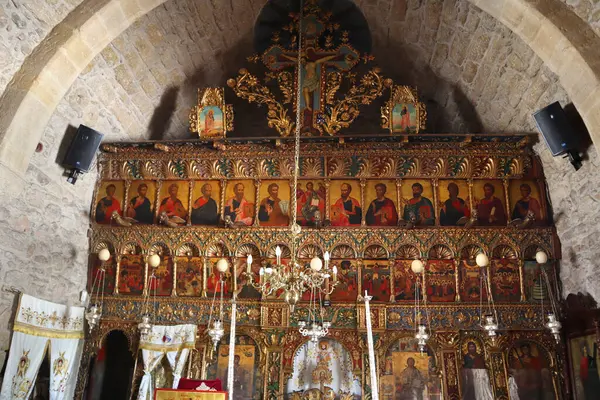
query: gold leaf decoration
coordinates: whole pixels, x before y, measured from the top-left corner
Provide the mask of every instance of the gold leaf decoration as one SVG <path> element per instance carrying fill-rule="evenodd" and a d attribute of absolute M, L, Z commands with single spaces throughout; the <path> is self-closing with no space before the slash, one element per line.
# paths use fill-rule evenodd
<path fill-rule="evenodd" d="M 148 254 L 152 255 L 153 254 L 157 254 L 160 256 L 168 256 L 170 253 L 169 247 L 164 243 L 163 242 L 159 242 L 152 245 L 151 245 L 148 251 Z"/>
<path fill-rule="evenodd" d="M 397 249 L 396 254 L 396 258 L 399 259 L 405 259 L 407 260 L 420 258 L 420 253 L 416 246 L 409 245 L 402 245 Z"/>
<path fill-rule="evenodd" d="M 331 258 L 334 259 L 351 259 L 356 258 L 356 253 L 352 247 L 348 245 L 343 244 L 337 246 L 332 249 L 331 254 Z"/>
<path fill-rule="evenodd" d="M 180 256 L 197 257 L 201 254 L 198 248 L 195 244 L 191 243 L 183 243 L 176 251 L 176 256 Z"/>
<path fill-rule="evenodd" d="M 374 68 L 363 76 L 358 85 L 354 84 L 348 91 L 343 99 L 334 104 L 333 101 L 329 112 L 322 114 L 323 119 L 323 123 L 319 124 L 318 128 L 321 134 L 333 136 L 341 129 L 349 126 L 360 113 L 359 108 L 360 105 L 367 105 L 382 94 L 385 84 L 378 68 Z"/>
<path fill-rule="evenodd" d="M 378 165 L 378 172 L 379 170 L 378 177 L 389 177 L 391 178 L 396 176 L 397 164 L 395 159 L 391 157 L 386 157 L 379 160 Z"/>
<path fill-rule="evenodd" d="M 235 160 L 233 163 L 233 176 L 237 178 L 241 178 L 253 176 L 252 171 L 251 164 L 249 164 L 248 160 Z"/>
<path fill-rule="evenodd" d="M 239 258 L 245 258 L 249 255 L 251 254 L 255 259 L 259 257 L 260 257 L 260 252 L 258 248 L 253 244 L 243 244 L 236 249 L 235 256 Z"/>
<path fill-rule="evenodd" d="M 483 178 L 492 178 L 496 177 L 497 170 L 496 165 L 496 163 L 494 159 L 490 157 L 486 157 L 480 165 L 478 171 L 476 171 L 476 175 Z"/>
<path fill-rule="evenodd" d="M 509 170 L 509 174 L 512 176 L 520 176 L 524 173 L 524 169 L 523 164 L 520 158 L 513 158 L 510 163 Z"/>
<path fill-rule="evenodd" d="M 159 176 L 160 166 L 156 164 L 160 161 L 147 161 L 143 164 L 142 171 L 142 175 L 145 179 L 158 178 Z"/>
<path fill-rule="evenodd" d="M 132 243 L 130 242 L 131 243 L 126 243 L 122 248 L 122 254 L 132 254 L 130 255 L 137 254 L 141 254 L 141 249 L 136 243 Z"/>
<path fill-rule="evenodd" d="M 229 252 L 227 248 L 223 243 L 219 243 L 213 242 L 207 247 L 206 254 L 209 257 L 223 257 L 228 256 Z"/>
<path fill-rule="evenodd" d="M 430 249 L 429 254 L 429 259 L 451 259 L 453 258 L 453 254 L 451 250 L 451 249 L 446 246 L 441 244 L 437 244 Z"/>
<path fill-rule="evenodd" d="M 187 161 L 183 160 L 170 160 L 167 165 L 167 177 L 173 179 L 171 178 L 180 179 L 184 178 L 187 170 Z"/>
<path fill-rule="evenodd" d="M 483 249 L 479 246 L 477 245 L 471 244 L 462 248 L 460 252 L 460 258 L 464 260 L 472 261 L 476 258 L 478 254 L 483 253 Z"/>
<path fill-rule="evenodd" d="M 267 87 L 259 83 L 259 80 L 246 69 L 241 69 L 237 78 L 228 80 L 227 83 L 234 91 L 238 97 L 245 99 L 251 103 L 255 102 L 259 104 L 266 104 L 268 109 L 267 116 L 268 126 L 277 130 L 281 136 L 285 137 L 289 136 L 294 129 L 295 124 L 288 115 L 288 110 L 284 105 L 276 100 L 274 96 Z"/>
<path fill-rule="evenodd" d="M 493 258 L 500 259 L 516 259 L 518 258 L 516 250 L 509 246 L 504 244 L 500 244 L 493 249 L 492 254 Z"/>
<path fill-rule="evenodd" d="M 284 97 L 283 104 L 290 104 L 294 98 L 294 82 L 292 72 L 284 71 L 277 74 L 277 81 L 279 85 L 279 89 L 280 89 Z"/>
<path fill-rule="evenodd" d="M 192 160 L 187 164 L 188 168 L 188 175 L 190 178 L 194 178 L 196 179 L 201 178 L 203 177 L 201 172 L 202 172 L 199 164 L 196 160 Z"/>
<path fill-rule="evenodd" d="M 293 176 L 294 168 L 295 168 L 292 159 L 289 159 L 285 158 L 287 159 L 282 159 L 280 163 L 279 164 L 279 173 L 281 177 L 289 177 Z"/>
<path fill-rule="evenodd" d="M 426 125 L 427 113 L 424 103 L 419 102 L 416 89 L 406 86 L 392 85 L 390 99 L 381 109 L 381 125 L 383 129 L 388 129 L 392 133 L 402 134 L 405 133 L 413 133 L 406 130 L 402 130 L 394 127 L 393 118 L 393 111 L 396 105 L 401 104 L 409 104 L 413 106 L 415 110 L 416 116 L 415 126 L 416 128 L 414 133 L 418 133 L 425 129 Z"/>
<path fill-rule="evenodd" d="M 291 257 L 291 252 L 290 248 L 286 245 L 282 244 L 278 244 L 281 250 L 281 257 L 284 259 L 290 259 Z M 270 247 L 267 252 L 267 257 L 270 259 L 275 259 L 276 257 L 276 249 L 277 245 L 273 245 L 275 246 Z"/>
<path fill-rule="evenodd" d="M 318 177 L 323 176 L 323 170 L 321 160 L 320 158 L 314 158 L 304 158 L 302 164 L 302 168 L 301 175 L 305 177 Z"/>
<path fill-rule="evenodd" d="M 298 258 L 303 259 L 309 259 L 309 260 L 315 257 L 323 258 L 323 252 L 321 248 L 314 244 L 308 244 L 301 247 L 298 252 Z"/>
<path fill-rule="evenodd" d="M 365 249 L 364 254 L 364 258 L 367 259 L 385 259 L 389 258 L 389 255 L 386 249 L 380 245 L 370 245 Z"/>
<path fill-rule="evenodd" d="M 328 174 L 332 177 L 344 177 L 349 175 L 350 171 L 350 160 L 345 158 L 335 158 L 329 160 L 329 168 Z"/>
<path fill-rule="evenodd" d="M 223 171 L 223 167 L 219 160 L 214 160 L 209 166 L 209 174 L 207 175 L 214 177 L 218 179 L 221 178 L 227 178 L 226 171 Z"/>
<path fill-rule="evenodd" d="M 109 243 L 104 241 L 101 241 L 97 243 L 96 244 L 93 248 L 93 253 L 98 253 L 100 250 L 107 249 L 113 254 L 114 253 L 112 244 Z"/>
<path fill-rule="evenodd" d="M 374 165 L 373 161 L 369 158 L 362 158 L 360 161 L 358 172 L 355 176 L 364 178 L 373 176 L 374 169 L 373 165 Z"/>
<path fill-rule="evenodd" d="M 342 79 L 342 75 L 339 71 L 334 71 L 327 74 L 326 83 L 326 104 L 333 104 L 335 100 L 335 95 L 339 89 L 341 85 Z"/>

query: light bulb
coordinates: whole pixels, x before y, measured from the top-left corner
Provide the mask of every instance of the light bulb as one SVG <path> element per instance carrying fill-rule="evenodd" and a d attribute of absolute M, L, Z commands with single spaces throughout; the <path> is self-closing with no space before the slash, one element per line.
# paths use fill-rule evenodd
<path fill-rule="evenodd" d="M 251 254 L 250 253 L 247 257 L 247 262 L 248 266 L 252 266 L 251 265 L 253 261 L 253 258 Z"/>
<path fill-rule="evenodd" d="M 337 266 L 334 265 L 333 270 L 333 274 L 336 275 L 338 271 Z"/>
<path fill-rule="evenodd" d="M 278 245 L 275 250 L 276 256 L 279 257 L 280 257 L 282 252 L 280 247 Z"/>
<path fill-rule="evenodd" d="M 316 257 L 314 257 L 310 262 L 310 267 L 313 271 L 318 272 L 322 269 L 323 265 L 323 264 L 320 258 Z"/>
<path fill-rule="evenodd" d="M 159 266 L 161 261 L 160 256 L 157 254 L 152 254 L 148 259 L 148 264 L 153 268 L 155 268 Z"/>
<path fill-rule="evenodd" d="M 487 255 L 483 253 L 479 253 L 476 257 L 476 264 L 480 267 L 485 267 L 489 265 L 489 259 Z"/>
<path fill-rule="evenodd" d="M 103 262 L 108 261 L 110 257 L 110 252 L 108 249 L 104 248 L 99 251 L 98 256 L 99 260 Z"/>
<path fill-rule="evenodd" d="M 221 273 L 222 273 L 226 272 L 229 266 L 227 260 L 223 258 L 222 258 L 217 262 L 216 266 L 217 270 Z"/>
<path fill-rule="evenodd" d="M 417 259 L 416 259 L 412 261 L 411 265 L 411 269 L 415 274 L 419 274 L 423 272 L 424 268 L 423 262 L 421 260 Z"/>
<path fill-rule="evenodd" d="M 535 257 L 538 264 L 545 264 L 548 260 L 548 255 L 543 251 L 541 250 L 536 253 Z"/>
<path fill-rule="evenodd" d="M 330 260 L 330 255 L 328 251 L 327 250 L 324 254 L 324 259 L 326 262 Z"/>
<path fill-rule="evenodd" d="M 265 271 L 263 267 L 261 267 L 259 271 L 259 275 L 262 277 L 265 273 Z"/>

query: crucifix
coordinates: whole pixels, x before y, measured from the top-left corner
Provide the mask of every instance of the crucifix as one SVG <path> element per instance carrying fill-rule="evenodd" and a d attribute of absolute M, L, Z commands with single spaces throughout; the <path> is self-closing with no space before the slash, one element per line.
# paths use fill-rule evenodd
<path fill-rule="evenodd" d="M 316 48 L 311 46 L 302 51 L 300 56 L 302 63 L 301 71 L 295 71 L 301 74 L 301 107 L 303 118 L 303 130 L 318 134 L 316 126 L 318 115 L 324 111 L 324 103 L 325 97 L 323 85 L 325 81 L 327 67 L 332 67 L 344 72 L 348 71 L 358 63 L 360 56 L 358 52 L 348 45 L 345 44 L 331 51 Z M 298 56 L 298 51 L 286 50 L 279 46 L 272 46 L 263 56 L 263 61 L 267 68 L 276 72 L 292 67 L 297 70 Z"/>

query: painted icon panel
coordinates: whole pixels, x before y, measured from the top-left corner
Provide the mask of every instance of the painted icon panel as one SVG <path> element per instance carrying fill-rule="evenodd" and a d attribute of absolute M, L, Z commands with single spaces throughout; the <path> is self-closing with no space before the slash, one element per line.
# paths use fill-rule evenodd
<path fill-rule="evenodd" d="M 492 260 L 491 269 L 491 287 L 494 300 L 501 302 L 520 302 L 520 287 L 519 268 L 516 260 L 504 259 Z"/>
<path fill-rule="evenodd" d="M 198 114 L 200 134 L 201 137 L 220 137 L 224 136 L 224 119 L 223 112 L 221 108 L 217 106 L 205 106 L 201 108 Z"/>
<path fill-rule="evenodd" d="M 220 200 L 220 181 L 195 181 L 193 187 L 192 200 L 191 221 L 192 225 L 201 225 L 214 226 L 218 224 L 220 216 L 219 210 Z"/>
<path fill-rule="evenodd" d="M 527 399 L 555 399 L 555 394 L 550 367 L 550 356 L 544 348 L 536 343 L 531 341 L 522 341 L 514 345 L 508 352 L 509 380 L 509 388 L 514 388 L 515 394 L 519 396 L 510 396 L 514 398 Z"/>
<path fill-rule="evenodd" d="M 246 226 L 250 226 L 253 224 L 255 211 L 255 190 L 254 181 L 250 180 L 233 180 L 227 182 L 226 193 L 226 198 L 224 210 L 224 217 L 225 221 L 229 221 L 235 225 Z"/>
<path fill-rule="evenodd" d="M 186 223 L 188 219 L 189 187 L 189 181 L 163 181 L 160 191 L 160 200 L 158 214 L 164 216 L 173 222 L 180 224 Z"/>
<path fill-rule="evenodd" d="M 435 224 L 435 217 L 433 201 L 433 189 L 430 181 L 422 180 L 406 180 L 402 182 L 401 191 L 402 215 L 402 219 L 407 222 L 413 221 L 415 225 L 424 226 L 430 226 Z"/>
<path fill-rule="evenodd" d="M 331 301 L 338 301 L 342 302 L 349 301 L 356 301 L 359 293 L 358 267 L 355 260 L 335 260 L 331 262 L 338 268 L 338 283 L 330 296 Z"/>
<path fill-rule="evenodd" d="M 422 292 L 417 284 L 417 276 L 411 269 L 411 264 L 413 260 L 396 260 L 393 267 L 394 301 L 409 301 L 414 302 L 418 291 L 418 298 L 422 300 Z"/>
<path fill-rule="evenodd" d="M 116 213 L 121 216 L 123 215 L 123 208 L 125 186 L 123 181 L 102 181 L 98 190 L 94 216 L 96 223 L 103 224 L 110 224 L 113 213 Z"/>
<path fill-rule="evenodd" d="M 510 220 L 521 219 L 525 219 L 530 212 L 535 219 L 534 222 L 535 225 L 540 225 L 544 224 L 545 220 L 542 203 L 543 199 L 540 193 L 538 185 L 533 181 L 526 181 L 514 180 L 510 182 L 509 189 L 510 209 L 511 211 Z"/>
<path fill-rule="evenodd" d="M 156 194 L 156 181 L 133 181 L 129 188 L 129 197 L 127 207 L 126 216 L 135 220 L 141 224 L 152 224 L 154 221 Z"/>
<path fill-rule="evenodd" d="M 92 288 L 95 292 L 99 289 L 101 293 L 108 294 L 113 294 L 115 285 L 116 271 L 116 267 L 113 255 L 105 262 L 99 261 L 97 254 L 90 254 L 90 265 L 92 266 L 88 275 L 88 292 L 92 293 Z M 100 272 L 102 267 L 104 268 L 104 272 Z"/>
<path fill-rule="evenodd" d="M 207 260 L 208 265 L 207 274 L 207 280 L 206 289 L 208 297 L 212 297 L 215 293 L 220 294 L 223 289 L 223 295 L 230 298 L 233 290 L 232 283 L 233 282 L 232 278 L 231 267 L 225 273 L 221 274 L 217 269 L 216 265 L 220 258 L 211 258 Z M 221 277 L 223 281 L 221 284 Z"/>
<path fill-rule="evenodd" d="M 392 128 L 393 132 L 402 133 L 416 133 L 418 130 L 418 122 L 417 109 L 413 103 L 396 103 L 393 108 L 392 113 Z"/>
<path fill-rule="evenodd" d="M 384 180 L 382 181 L 367 181 L 365 199 L 369 205 L 366 212 L 366 224 L 370 226 L 397 226 L 398 222 L 397 200 L 395 180 Z"/>
<path fill-rule="evenodd" d="M 119 293 L 125 295 L 140 295 L 143 293 L 144 283 L 144 276 L 145 264 L 142 255 L 122 255 L 120 263 L 119 281 L 118 285 Z"/>
<path fill-rule="evenodd" d="M 359 183 L 355 181 L 347 180 L 333 180 L 330 185 L 330 218 L 332 226 L 360 226 L 362 220 L 363 208 L 360 202 L 361 194 Z"/>
<path fill-rule="evenodd" d="M 595 335 L 587 335 L 569 339 L 571 374 L 573 378 L 573 392 L 575 400 L 591 400 L 596 398 L 600 392 L 600 371 L 598 367 L 600 363 L 600 353 Z"/>
<path fill-rule="evenodd" d="M 468 400 L 472 399 L 481 400 L 494 400 L 494 396 L 488 372 L 485 362 L 483 343 L 479 337 L 470 336 L 470 337 L 463 338 L 461 347 L 462 361 L 461 375 L 462 391 L 462 398 Z"/>
<path fill-rule="evenodd" d="M 161 263 L 153 270 L 150 266 L 149 275 L 148 288 L 150 293 L 154 293 L 158 296 L 171 296 L 173 285 L 173 260 L 169 257 L 161 257 Z M 154 276 L 154 279 L 150 278 Z"/>
<path fill-rule="evenodd" d="M 467 182 L 463 180 L 440 180 L 438 196 L 439 202 L 439 215 L 440 225 L 445 226 L 453 226 L 464 225 L 471 216 L 469 194 L 469 190 Z"/>
<path fill-rule="evenodd" d="M 248 265 L 245 258 L 238 258 L 236 261 L 236 267 L 237 297 L 241 299 L 261 299 L 261 293 L 251 285 L 247 276 L 243 274 L 247 269 Z M 259 276 L 260 269 L 265 264 L 262 258 L 255 256 L 249 270 L 252 274 L 252 280 L 254 284 L 259 284 L 260 280 L 260 274 Z"/>
<path fill-rule="evenodd" d="M 290 218 L 290 208 L 291 204 L 290 197 L 290 185 L 288 180 L 266 180 L 261 183 L 259 194 L 260 201 L 258 215 L 259 224 L 262 226 L 288 226 Z"/>
<path fill-rule="evenodd" d="M 198 297 L 202 295 L 203 289 L 203 276 L 204 262 L 201 257 L 177 257 L 177 296 L 187 297 L 191 296 Z"/>
<path fill-rule="evenodd" d="M 493 180 L 475 180 L 473 184 L 473 196 L 474 206 L 477 211 L 478 225 L 483 226 L 506 226 L 508 220 L 506 210 L 504 188 L 501 181 Z"/>
<path fill-rule="evenodd" d="M 443 260 L 429 260 L 427 263 L 426 291 L 428 300 L 432 302 L 450 302 L 455 301 L 456 295 L 456 290 L 455 269 L 453 261 Z"/>
<path fill-rule="evenodd" d="M 524 287 L 526 298 L 529 301 L 539 302 L 543 300 L 547 301 L 549 295 L 540 266 L 536 261 L 525 261 L 523 266 L 524 270 Z"/>
<path fill-rule="evenodd" d="M 301 225 L 312 225 L 318 222 L 322 222 L 325 218 L 326 187 L 324 182 L 320 180 L 303 180 L 298 183 L 297 195 L 297 222 Z"/>
<path fill-rule="evenodd" d="M 390 269 L 387 261 L 375 260 L 363 260 L 362 275 L 362 283 L 361 294 L 366 290 L 369 295 L 373 296 L 372 301 L 387 302 L 390 300 L 391 291 L 390 278 Z"/>
<path fill-rule="evenodd" d="M 484 281 L 481 269 L 474 260 L 461 260 L 459 266 L 460 281 L 459 281 L 461 301 L 464 302 L 478 302 L 481 300 L 487 301 L 487 283 Z"/>

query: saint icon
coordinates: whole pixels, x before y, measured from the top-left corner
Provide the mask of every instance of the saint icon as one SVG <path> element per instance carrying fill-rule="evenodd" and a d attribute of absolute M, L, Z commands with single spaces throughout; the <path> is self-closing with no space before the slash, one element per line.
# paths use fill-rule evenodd
<path fill-rule="evenodd" d="M 218 221 L 218 207 L 216 202 L 213 198 L 213 188 L 211 183 L 205 183 L 201 189 L 202 196 L 196 199 L 192 207 L 191 219 L 192 225 L 217 225 Z"/>
<path fill-rule="evenodd" d="M 333 226 L 357 226 L 361 225 L 362 215 L 362 209 L 358 200 L 350 195 L 352 191 L 352 186 L 347 183 L 342 183 L 340 187 L 341 196 L 332 207 L 332 212 L 331 221 Z"/>
<path fill-rule="evenodd" d="M 289 225 L 289 218 L 288 214 L 289 208 L 289 201 L 283 200 L 279 198 L 279 185 L 276 183 L 271 183 L 267 188 L 269 196 L 261 200 L 258 216 L 261 226 L 285 226 Z"/>
<path fill-rule="evenodd" d="M 423 196 L 424 187 L 421 183 L 415 182 L 417 183 L 412 184 L 412 193 L 413 197 L 406 202 L 403 214 L 403 219 L 408 222 L 415 218 L 417 225 L 434 225 L 435 222 L 433 205 L 430 199 Z"/>
<path fill-rule="evenodd" d="M 110 184 L 105 188 L 106 196 L 99 200 L 96 207 L 96 211 L 95 218 L 97 223 L 104 224 L 110 224 L 112 215 L 115 210 L 118 214 L 122 214 L 121 206 L 119 201 L 115 197 L 116 187 L 114 184 Z"/>
<path fill-rule="evenodd" d="M 370 203 L 366 216 L 366 224 L 372 226 L 396 226 L 398 221 L 398 216 L 396 207 L 393 201 L 385 196 L 388 187 L 383 183 L 378 183 L 375 185 L 376 199 Z"/>
<path fill-rule="evenodd" d="M 234 196 L 228 199 L 225 206 L 224 214 L 227 219 L 228 216 L 234 224 L 250 226 L 253 221 L 253 209 L 254 205 L 246 200 L 245 195 L 245 187 L 243 183 L 239 182 L 233 186 Z"/>

